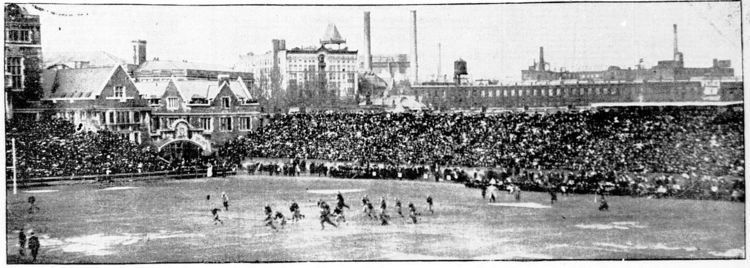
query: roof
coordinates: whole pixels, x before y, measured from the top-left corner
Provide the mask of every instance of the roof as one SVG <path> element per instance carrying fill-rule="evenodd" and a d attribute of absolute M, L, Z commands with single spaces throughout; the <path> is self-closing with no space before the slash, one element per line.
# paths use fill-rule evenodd
<path fill-rule="evenodd" d="M 347 41 L 346 40 L 342 38 L 335 24 L 331 23 L 327 26 L 327 28 L 323 37 L 320 42 L 324 44 L 328 43 L 335 44 L 344 43 Z"/>
<path fill-rule="evenodd" d="M 135 85 L 139 92 L 143 97 L 148 99 L 159 98 L 165 93 L 166 87 L 169 83 L 169 81 L 154 81 L 152 82 L 136 82 Z"/>
<path fill-rule="evenodd" d="M 208 99 L 213 99 L 220 92 L 219 81 L 197 80 L 189 80 L 187 81 L 174 81 L 175 84 L 183 97 L 188 97 L 193 98 L 197 96 Z M 229 82 L 229 88 L 238 98 L 251 99 L 249 92 L 247 90 L 239 81 L 234 80 Z"/>
<path fill-rule="evenodd" d="M 143 63 L 136 71 L 166 70 L 172 70 L 176 69 L 187 70 L 198 70 L 217 71 L 234 72 L 238 72 L 228 67 L 220 65 L 205 63 L 199 63 L 183 61 L 159 60 L 151 60 Z"/>
<path fill-rule="evenodd" d="M 42 84 L 44 92 L 45 98 L 93 98 L 103 90 L 103 88 L 111 78 L 116 67 L 103 67 L 99 68 L 70 69 L 52 70 L 45 70 L 42 77 L 46 80 Z"/>
<path fill-rule="evenodd" d="M 55 65 L 62 64 L 74 69 L 76 62 L 88 62 L 88 67 L 94 68 L 95 67 L 113 67 L 119 65 L 127 65 L 130 63 L 123 59 L 103 51 L 70 51 L 66 52 L 46 52 L 44 56 L 44 64 L 45 68 Z"/>

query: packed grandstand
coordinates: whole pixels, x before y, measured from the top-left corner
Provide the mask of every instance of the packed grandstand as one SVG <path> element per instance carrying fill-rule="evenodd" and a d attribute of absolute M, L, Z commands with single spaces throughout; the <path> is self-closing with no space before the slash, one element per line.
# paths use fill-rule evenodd
<path fill-rule="evenodd" d="M 248 172 L 290 175 L 306 174 L 347 178 L 418 179 L 452 180 L 472 186 L 515 184 L 526 190 L 547 190 L 564 186 L 572 192 L 589 193 L 604 189 L 613 194 L 670 196 L 688 198 L 744 199 L 744 136 L 743 111 L 725 107 L 678 107 L 623 108 L 545 113 L 511 112 L 496 114 L 349 112 L 286 114 L 271 115 L 258 130 L 225 144 L 212 157 L 168 162 L 154 149 L 146 145 L 136 145 L 110 132 L 76 133 L 73 125 L 60 119 L 43 120 L 36 122 L 17 119 L 7 122 L 6 149 L 10 157 L 10 137 L 17 139 L 19 179 L 43 177 L 145 172 L 223 165 L 244 166 Z M 9 156 L 5 163 L 12 165 Z"/>

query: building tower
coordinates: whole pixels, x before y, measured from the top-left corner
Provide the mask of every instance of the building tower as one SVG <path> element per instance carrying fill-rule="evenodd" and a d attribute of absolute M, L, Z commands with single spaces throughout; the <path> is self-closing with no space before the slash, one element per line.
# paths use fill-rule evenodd
<path fill-rule="evenodd" d="M 411 84 L 414 85 L 418 84 L 419 79 L 418 74 L 418 52 L 417 47 L 418 43 L 417 38 L 417 17 L 416 10 L 411 10 L 412 20 L 412 46 L 413 44 L 412 59 L 413 64 L 412 73 L 412 79 L 413 79 Z"/>
<path fill-rule="evenodd" d="M 133 47 L 133 64 L 137 66 L 139 66 L 146 61 L 147 57 L 146 50 L 147 41 L 145 40 L 134 40 L 132 41 Z"/>
<path fill-rule="evenodd" d="M 370 11 L 366 11 L 364 14 L 364 35 L 365 41 L 364 39 L 365 44 L 364 59 L 364 68 L 366 72 L 372 72 L 372 66 L 371 43 L 371 38 L 370 15 Z"/>

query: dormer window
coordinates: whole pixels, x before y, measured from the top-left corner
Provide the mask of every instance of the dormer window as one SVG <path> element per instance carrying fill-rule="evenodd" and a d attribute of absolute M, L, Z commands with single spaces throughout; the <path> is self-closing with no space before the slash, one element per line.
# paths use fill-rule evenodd
<path fill-rule="evenodd" d="M 124 96 L 124 86 L 115 86 L 114 89 L 114 97 L 117 98 L 123 98 Z"/>
<path fill-rule="evenodd" d="M 222 107 L 225 108 L 229 108 L 230 106 L 230 98 L 228 97 L 222 97 Z"/>
<path fill-rule="evenodd" d="M 167 108 L 170 109 L 177 109 L 179 105 L 178 100 L 178 98 L 168 98 L 167 101 Z"/>

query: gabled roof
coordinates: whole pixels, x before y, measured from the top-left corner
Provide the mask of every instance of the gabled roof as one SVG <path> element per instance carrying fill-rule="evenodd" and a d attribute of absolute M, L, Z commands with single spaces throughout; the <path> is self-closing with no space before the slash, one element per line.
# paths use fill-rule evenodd
<path fill-rule="evenodd" d="M 228 67 L 220 65 L 204 63 L 199 63 L 182 61 L 160 60 L 150 60 L 152 61 L 147 61 L 140 66 L 136 71 L 142 71 L 165 70 L 198 70 L 215 71 L 234 72 L 238 72 Z"/>
<path fill-rule="evenodd" d="M 170 81 L 154 81 L 150 82 L 136 82 L 135 85 L 139 92 L 144 98 L 148 99 L 161 98 L 163 95 L 169 82 Z"/>
<path fill-rule="evenodd" d="M 214 99 L 221 89 L 218 81 L 198 80 L 189 80 L 187 81 L 174 81 L 174 82 L 182 96 L 193 98 L 197 96 L 206 99 Z M 233 80 L 228 82 L 229 89 L 235 94 L 237 98 L 251 99 L 249 92 L 243 84 L 237 80 Z"/>
<path fill-rule="evenodd" d="M 346 40 L 342 38 L 336 26 L 332 23 L 330 23 L 327 28 L 325 33 L 321 41 L 322 44 L 337 44 L 344 43 L 347 41 Z"/>
<path fill-rule="evenodd" d="M 83 69 L 72 69 L 50 70 L 45 70 L 42 76 L 44 80 L 42 84 L 45 98 L 65 98 L 88 99 L 92 99 L 101 92 L 108 81 L 110 80 L 118 67 L 87 68 Z"/>
<path fill-rule="evenodd" d="M 67 52 L 49 52 L 44 54 L 44 64 L 45 68 L 55 65 L 62 64 L 74 69 L 75 65 L 75 62 L 88 62 L 89 68 L 104 67 L 113 67 L 119 65 L 127 66 L 130 63 L 125 60 L 104 51 L 69 51 Z"/>

